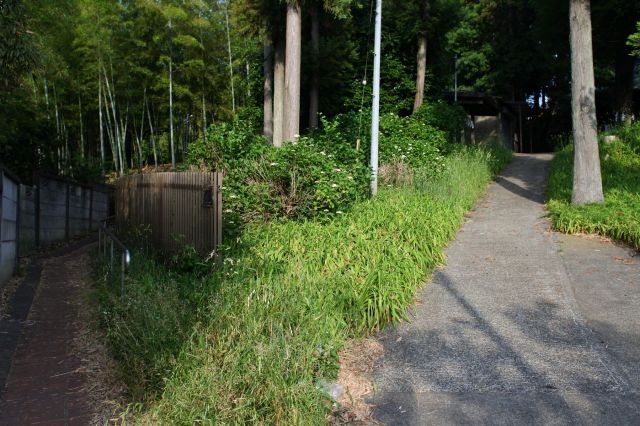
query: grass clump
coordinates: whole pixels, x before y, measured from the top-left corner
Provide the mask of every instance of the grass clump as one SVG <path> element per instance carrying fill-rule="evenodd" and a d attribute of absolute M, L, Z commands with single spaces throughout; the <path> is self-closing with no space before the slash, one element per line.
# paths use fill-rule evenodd
<path fill-rule="evenodd" d="M 590 233 L 597 234 L 627 243 L 640 250 L 640 176 L 638 172 L 640 168 L 640 125 L 636 124 L 630 128 L 624 127 L 619 129 L 620 140 L 607 144 L 603 144 L 600 149 L 601 167 L 605 199 L 604 203 L 579 206 L 572 206 L 571 201 L 573 166 L 573 146 L 569 145 L 557 153 L 552 163 L 548 189 L 548 209 L 554 228 L 562 232 L 571 233 Z"/>
<path fill-rule="evenodd" d="M 122 369 L 122 377 L 130 392 L 132 399 L 138 401 L 155 399 L 163 387 L 166 377 L 170 375 L 184 343 L 190 336 L 196 317 L 197 307 L 201 305 L 203 280 L 198 275 L 198 271 L 194 269 L 186 273 L 165 264 L 156 254 L 142 246 L 136 245 L 135 256 L 126 282 L 126 297 L 121 300 L 119 273 L 107 274 L 106 265 L 98 265 L 93 269 L 102 271 L 102 277 L 95 280 L 99 283 L 96 293 L 101 307 L 101 321 L 114 355 Z M 131 247 L 136 243 L 130 240 Z"/>
<path fill-rule="evenodd" d="M 137 414 L 136 422 L 159 424 L 219 423 L 224 424 L 323 424 L 330 402 L 317 384 L 335 379 L 338 366 L 338 353 L 348 337 L 362 335 L 404 318 L 417 290 L 425 281 L 432 270 L 444 261 L 443 246 L 455 236 L 465 213 L 483 193 L 495 169 L 503 165 L 508 158 L 495 150 L 464 149 L 445 159 L 440 175 L 434 177 L 430 169 L 414 171 L 413 181 L 400 187 L 382 188 L 377 198 L 355 204 L 348 212 L 339 213 L 332 219 L 249 225 L 233 246 L 227 248 L 223 264 L 207 276 L 182 274 L 182 278 L 155 276 L 152 271 L 137 270 L 129 277 L 127 305 L 141 307 L 156 301 L 156 296 L 143 290 L 151 282 L 167 295 L 161 308 L 168 317 L 179 316 L 171 323 L 188 324 L 190 328 L 166 323 L 166 330 L 152 330 L 162 336 L 175 336 L 183 341 L 180 349 L 170 340 L 170 350 L 145 337 L 146 314 L 124 309 L 111 318 L 112 338 L 128 344 L 115 347 L 126 352 L 124 369 L 134 368 L 154 374 L 165 371 L 165 381 L 146 381 L 155 389 Z M 154 353 L 160 353 L 158 366 L 154 366 Z M 184 301 L 183 286 L 192 294 Z M 121 334 L 118 324 L 126 324 L 125 333 Z"/>

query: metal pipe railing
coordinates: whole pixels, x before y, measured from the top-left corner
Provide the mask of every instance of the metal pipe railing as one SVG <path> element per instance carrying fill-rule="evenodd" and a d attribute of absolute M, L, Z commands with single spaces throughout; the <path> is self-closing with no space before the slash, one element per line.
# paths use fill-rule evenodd
<path fill-rule="evenodd" d="M 106 257 L 108 251 L 109 255 L 108 270 L 110 275 L 112 273 L 114 261 L 114 251 L 116 247 L 121 251 L 120 272 L 120 279 L 121 283 L 120 287 L 121 298 L 124 298 L 124 290 L 125 274 L 129 269 L 131 261 L 131 252 L 115 235 L 106 224 L 114 218 L 109 217 L 103 220 L 102 220 L 99 229 L 99 233 L 98 249 L 101 256 Z"/>

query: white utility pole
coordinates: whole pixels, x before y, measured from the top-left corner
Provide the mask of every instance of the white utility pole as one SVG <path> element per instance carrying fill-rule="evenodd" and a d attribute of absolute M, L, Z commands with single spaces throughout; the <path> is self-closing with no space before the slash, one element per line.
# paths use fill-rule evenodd
<path fill-rule="evenodd" d="M 370 191 L 372 196 L 377 195 L 378 165 L 378 145 L 379 123 L 380 79 L 381 43 L 381 28 L 382 0 L 376 0 L 375 34 L 374 39 L 374 59 L 373 82 L 372 116 L 371 135 L 371 149 L 370 162 L 372 171 Z"/>
<path fill-rule="evenodd" d="M 458 99 L 458 59 L 457 55 L 458 54 L 454 55 L 454 102 L 457 103 Z"/>

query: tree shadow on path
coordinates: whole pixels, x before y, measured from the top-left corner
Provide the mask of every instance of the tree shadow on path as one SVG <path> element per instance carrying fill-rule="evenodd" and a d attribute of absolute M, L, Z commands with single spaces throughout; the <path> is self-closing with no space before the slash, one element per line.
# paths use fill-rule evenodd
<path fill-rule="evenodd" d="M 562 307 L 541 298 L 521 309 L 504 308 L 490 320 L 465 297 L 445 272 L 437 271 L 431 291 L 444 291 L 447 300 L 454 299 L 458 305 L 450 320 L 440 328 L 404 327 L 383 333 L 381 340 L 385 348 L 385 355 L 381 361 L 391 368 L 394 383 L 373 396 L 376 418 L 389 424 L 637 424 L 640 420 L 640 407 L 637 394 L 615 370 L 599 342 Z"/>

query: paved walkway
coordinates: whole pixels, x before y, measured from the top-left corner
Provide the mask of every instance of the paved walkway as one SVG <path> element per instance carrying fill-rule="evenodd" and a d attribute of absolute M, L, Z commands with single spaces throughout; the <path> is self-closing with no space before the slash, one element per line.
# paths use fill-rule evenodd
<path fill-rule="evenodd" d="M 88 245 L 67 254 L 36 261 L 16 293 L 13 317 L 2 320 L 6 335 L 1 336 L 6 352 L 13 351 L 5 356 L 5 361 L 13 359 L 9 370 L 6 365 L 1 369 L 9 372 L 1 377 L 4 387 L 0 391 L 0 425 L 88 425 L 91 420 L 85 387 L 85 375 L 82 368 L 82 361 L 73 355 L 72 344 L 76 332 L 80 287 L 87 279 Z"/>
<path fill-rule="evenodd" d="M 564 236 L 549 232 L 543 204 L 545 181 L 551 155 L 517 155 L 498 181 L 489 188 L 488 193 L 447 251 L 448 265 L 435 273 L 432 282 L 425 287 L 413 312 L 413 321 L 382 333 L 380 338 L 386 352 L 373 376 L 377 391 L 370 402 L 376 405 L 375 415 L 378 420 L 391 425 L 501 424 L 505 425 L 528 424 L 561 425 L 572 424 L 640 424 L 640 258 L 631 250 L 594 240 Z"/>

